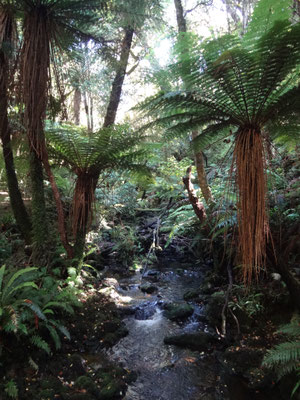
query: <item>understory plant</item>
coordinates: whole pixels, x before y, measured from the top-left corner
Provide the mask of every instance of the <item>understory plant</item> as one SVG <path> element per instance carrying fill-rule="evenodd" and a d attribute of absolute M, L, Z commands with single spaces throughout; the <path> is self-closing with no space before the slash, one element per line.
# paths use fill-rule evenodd
<path fill-rule="evenodd" d="M 289 340 L 285 342 L 281 343 L 277 345 L 273 348 L 269 350 L 265 356 L 263 361 L 263 365 L 274 369 L 276 373 L 279 380 L 284 376 L 289 374 L 294 371 L 298 376 L 298 380 L 292 392 L 292 396 L 299 390 L 300 384 L 300 318 L 297 314 L 291 321 L 290 323 L 283 326 L 279 329 L 277 333 L 281 333 L 287 336 Z"/>
<path fill-rule="evenodd" d="M 66 313 L 73 313 L 73 306 L 79 304 L 74 295 L 67 289 L 59 288 L 57 280 L 52 280 L 51 288 L 49 285 L 49 276 L 44 280 L 38 279 L 37 268 L 32 267 L 21 269 L 13 273 L 9 273 L 4 264 L 0 269 L 0 354 L 4 347 L 9 349 L 9 344 L 12 337 L 18 340 L 24 340 L 49 354 L 51 353 L 51 347 L 48 342 L 48 336 L 52 338 L 56 349 L 60 348 L 61 344 L 60 334 L 68 338 L 71 338 L 68 332 L 61 320 Z"/>

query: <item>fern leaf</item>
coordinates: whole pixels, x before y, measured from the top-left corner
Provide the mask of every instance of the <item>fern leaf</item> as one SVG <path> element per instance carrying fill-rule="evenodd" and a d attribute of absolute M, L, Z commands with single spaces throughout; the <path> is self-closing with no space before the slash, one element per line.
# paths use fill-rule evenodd
<path fill-rule="evenodd" d="M 49 355 L 51 354 L 51 351 L 49 346 L 47 342 L 39 336 L 38 335 L 34 335 L 30 338 L 30 342 L 35 346 L 40 349 L 44 351 Z"/>

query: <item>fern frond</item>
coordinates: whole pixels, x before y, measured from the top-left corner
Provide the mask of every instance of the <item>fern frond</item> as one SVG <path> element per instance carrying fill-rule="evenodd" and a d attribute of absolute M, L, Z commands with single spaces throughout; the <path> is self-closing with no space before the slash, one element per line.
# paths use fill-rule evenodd
<path fill-rule="evenodd" d="M 40 349 L 44 351 L 48 354 L 49 354 L 50 356 L 51 352 L 50 348 L 47 342 L 39 336 L 38 335 L 34 335 L 30 338 L 30 342 L 35 346 Z"/>
<path fill-rule="evenodd" d="M 49 331 L 50 335 L 53 340 L 56 350 L 60 349 L 61 347 L 61 341 L 57 332 L 54 326 L 49 325 L 51 324 L 46 324 L 46 326 Z"/>
<path fill-rule="evenodd" d="M 264 359 L 263 364 L 271 366 L 274 366 L 287 363 L 292 361 L 299 362 L 300 356 L 300 342 L 294 341 L 295 342 L 285 342 L 280 344 L 276 346 L 272 349 L 268 351 Z"/>

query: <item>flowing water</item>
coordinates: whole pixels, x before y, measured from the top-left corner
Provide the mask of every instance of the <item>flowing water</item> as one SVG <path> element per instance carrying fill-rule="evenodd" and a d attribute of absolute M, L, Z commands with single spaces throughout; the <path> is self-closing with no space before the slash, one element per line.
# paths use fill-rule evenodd
<path fill-rule="evenodd" d="M 125 322 L 130 333 L 109 351 L 111 359 L 121 362 L 125 367 L 138 373 L 138 379 L 129 386 L 125 399 L 130 400 L 207 400 L 226 399 L 219 384 L 219 379 L 215 360 L 211 355 L 167 345 L 163 341 L 165 336 L 169 335 L 208 329 L 201 319 L 203 312 L 202 306 L 194 304 L 194 314 L 185 323 L 179 324 L 171 321 L 164 316 L 163 308 L 166 303 L 183 301 L 183 294 L 189 289 L 198 287 L 201 282 L 201 275 L 197 269 L 182 270 L 178 273 L 174 272 L 174 264 L 156 271 L 150 270 L 148 278 L 142 279 L 141 273 L 136 273 L 134 277 L 120 281 L 120 286 L 118 290 L 120 307 L 130 308 L 134 314 L 126 316 Z M 139 288 L 140 282 L 148 280 L 157 280 L 153 284 L 158 288 L 157 292 L 151 295 L 142 293 Z"/>

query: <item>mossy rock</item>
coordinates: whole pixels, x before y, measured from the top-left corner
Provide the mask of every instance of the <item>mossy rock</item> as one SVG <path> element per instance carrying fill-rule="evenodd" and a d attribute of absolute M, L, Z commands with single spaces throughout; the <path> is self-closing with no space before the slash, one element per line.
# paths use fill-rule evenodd
<path fill-rule="evenodd" d="M 200 292 L 199 289 L 192 289 L 188 290 L 188 291 L 184 293 L 183 298 L 186 302 L 187 301 L 194 299 L 198 297 Z"/>
<path fill-rule="evenodd" d="M 225 294 L 222 290 L 221 292 L 216 292 L 212 294 L 209 298 L 208 303 L 206 307 L 206 313 L 207 319 L 210 325 L 213 326 L 218 326 L 221 322 L 221 315 L 225 300 Z"/>
<path fill-rule="evenodd" d="M 122 392 L 123 394 L 126 388 L 126 384 L 124 382 L 116 380 L 113 380 L 108 384 L 102 389 L 101 388 L 99 399 L 102 400 L 106 400 L 118 398 L 122 397 Z"/>
<path fill-rule="evenodd" d="M 120 339 L 128 335 L 129 332 L 125 325 L 125 324 L 123 325 L 113 333 L 111 332 L 106 334 L 103 339 L 103 343 L 105 347 L 111 347 L 115 345 Z"/>
<path fill-rule="evenodd" d="M 158 288 L 154 285 L 149 282 L 146 282 L 141 285 L 140 286 L 140 290 L 145 293 L 150 294 L 152 294 L 158 290 Z"/>
<path fill-rule="evenodd" d="M 61 393 L 65 391 L 65 388 L 61 382 L 58 378 L 50 376 L 45 379 L 41 380 L 39 383 L 40 387 L 45 390 L 50 389 L 55 391 L 55 393 Z"/>
<path fill-rule="evenodd" d="M 179 347 L 188 348 L 194 350 L 202 351 L 207 350 L 210 345 L 216 341 L 215 337 L 208 333 L 202 332 L 195 333 L 185 333 L 187 334 L 169 336 L 165 337 L 164 342 L 166 344 L 175 345 Z"/>
<path fill-rule="evenodd" d="M 176 321 L 185 319 L 189 317 L 193 314 L 194 310 L 192 306 L 186 303 L 172 303 L 166 305 L 165 316 L 169 319 L 173 321 Z"/>
<path fill-rule="evenodd" d="M 92 395 L 98 398 L 100 391 L 98 387 L 95 383 L 92 378 L 86 375 L 83 375 L 76 379 L 74 386 L 77 389 L 85 389 L 89 395 Z"/>
<path fill-rule="evenodd" d="M 126 390 L 126 384 L 124 379 L 128 373 L 126 370 L 120 367 L 114 367 L 112 368 L 102 368 L 96 372 L 96 378 L 100 380 L 100 384 L 101 388 L 100 392 L 99 399 L 103 400 L 110 399 L 120 398 L 122 393 Z"/>
<path fill-rule="evenodd" d="M 76 393 L 72 395 L 70 395 L 72 396 L 67 399 L 70 400 L 95 400 L 100 398 L 98 397 L 96 397 L 91 395 L 87 393 Z"/>
<path fill-rule="evenodd" d="M 54 400 L 56 398 L 57 394 L 53 389 L 45 389 L 39 392 L 39 399 L 42 400 Z"/>

